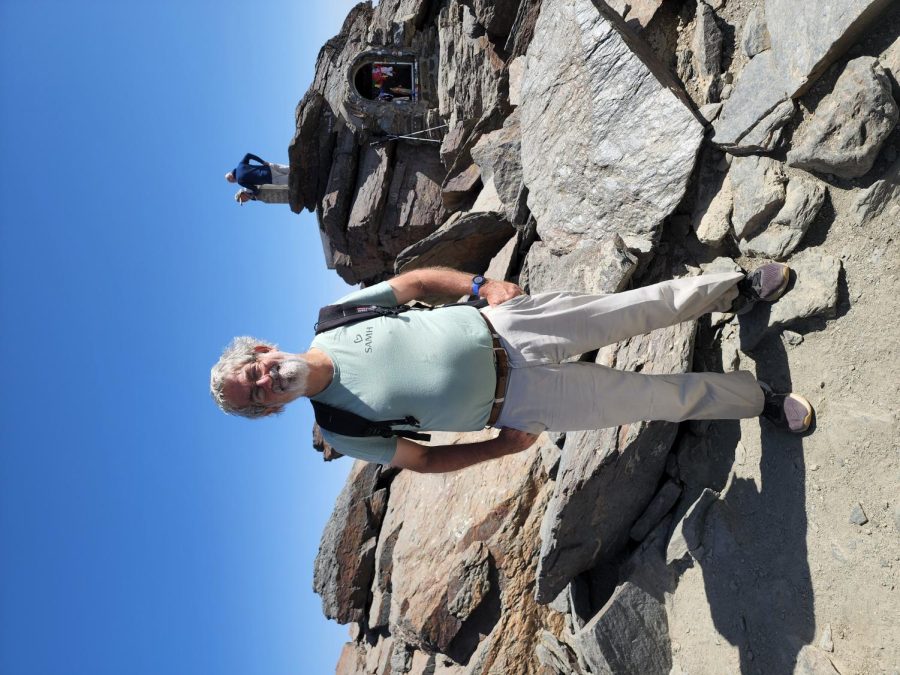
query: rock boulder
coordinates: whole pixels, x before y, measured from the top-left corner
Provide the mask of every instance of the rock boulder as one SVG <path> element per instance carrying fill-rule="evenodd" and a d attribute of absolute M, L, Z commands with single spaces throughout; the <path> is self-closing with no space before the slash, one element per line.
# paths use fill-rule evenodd
<path fill-rule="evenodd" d="M 534 38 L 528 52 L 522 88 L 522 169 L 529 192 L 528 204 L 536 219 L 541 239 L 556 252 L 569 251 L 589 240 L 601 240 L 618 233 L 630 247 L 651 250 L 663 220 L 671 213 L 684 194 L 703 134 L 703 127 L 680 96 L 667 71 L 628 30 L 618 15 L 587 0 L 548 0 L 543 3 Z"/>
<path fill-rule="evenodd" d="M 835 84 L 833 91 L 819 103 L 808 123 L 802 126 L 795 135 L 792 149 L 788 155 L 788 164 L 808 170 L 829 173 L 846 178 L 855 178 L 865 175 L 871 168 L 884 142 L 896 127 L 900 112 L 892 96 L 889 77 L 873 57 L 860 57 L 849 62 Z"/>

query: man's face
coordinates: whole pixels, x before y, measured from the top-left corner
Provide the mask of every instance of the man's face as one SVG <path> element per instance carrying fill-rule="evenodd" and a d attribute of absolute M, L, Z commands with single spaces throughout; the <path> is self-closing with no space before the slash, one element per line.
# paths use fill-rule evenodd
<path fill-rule="evenodd" d="M 301 357 L 262 346 L 258 346 L 256 360 L 246 364 L 224 379 L 223 394 L 230 404 L 238 408 L 242 408 L 250 404 L 265 406 L 275 412 L 281 409 L 283 405 L 303 395 L 305 389 L 308 370 L 308 365 Z"/>

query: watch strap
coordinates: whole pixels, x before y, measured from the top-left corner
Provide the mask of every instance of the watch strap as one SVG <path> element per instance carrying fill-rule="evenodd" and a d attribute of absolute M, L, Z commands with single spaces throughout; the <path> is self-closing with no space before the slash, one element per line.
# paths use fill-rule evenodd
<path fill-rule="evenodd" d="M 478 276 L 473 277 L 472 284 L 472 295 L 478 296 L 480 288 L 486 281 L 485 277 L 481 275 L 476 275 Z"/>

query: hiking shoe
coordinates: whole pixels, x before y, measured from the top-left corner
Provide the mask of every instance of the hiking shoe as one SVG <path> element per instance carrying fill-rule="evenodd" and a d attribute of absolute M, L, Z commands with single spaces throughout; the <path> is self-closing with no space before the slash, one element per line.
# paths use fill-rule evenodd
<path fill-rule="evenodd" d="M 786 265 L 779 263 L 769 263 L 760 267 L 738 282 L 737 286 L 739 294 L 732 306 L 730 311 L 737 314 L 743 314 L 750 310 L 758 301 L 769 302 L 775 302 L 784 294 L 790 281 L 790 268 Z"/>
<path fill-rule="evenodd" d="M 776 394 L 767 384 L 760 382 L 765 398 L 764 408 L 761 415 L 780 428 L 799 434 L 808 430 L 812 422 L 813 416 L 813 408 L 806 398 L 796 393 Z"/>

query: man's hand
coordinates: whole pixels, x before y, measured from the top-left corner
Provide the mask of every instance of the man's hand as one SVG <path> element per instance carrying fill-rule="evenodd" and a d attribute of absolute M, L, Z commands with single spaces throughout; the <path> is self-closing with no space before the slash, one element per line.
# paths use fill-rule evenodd
<path fill-rule="evenodd" d="M 538 435 L 510 428 L 501 428 L 500 433 L 496 440 L 500 442 L 509 451 L 504 454 L 511 454 L 522 451 L 528 448 L 536 442 Z"/>
<path fill-rule="evenodd" d="M 486 299 L 491 306 L 498 305 L 524 293 L 523 289 L 514 283 L 498 280 L 492 280 L 488 279 L 479 289 L 479 297 Z"/>

